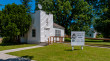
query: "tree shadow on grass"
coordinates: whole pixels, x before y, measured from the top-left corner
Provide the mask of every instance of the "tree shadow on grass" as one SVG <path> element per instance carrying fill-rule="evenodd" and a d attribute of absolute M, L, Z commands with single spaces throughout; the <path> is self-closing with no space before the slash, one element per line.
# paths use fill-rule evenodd
<path fill-rule="evenodd" d="M 20 56 L 23 58 L 27 58 L 31 60 L 31 59 L 35 57 L 26 55 L 24 56 Z"/>
<path fill-rule="evenodd" d="M 98 44 L 89 44 L 89 43 L 86 45 L 93 46 L 97 46 L 102 47 L 106 47 L 110 48 L 110 45 Z"/>
<path fill-rule="evenodd" d="M 63 51 L 71 51 L 78 50 L 82 50 L 80 49 L 73 49 L 75 50 L 70 49 L 66 49 Z"/>
<path fill-rule="evenodd" d="M 6 59 L 0 59 L 0 61 L 32 61 L 30 60 L 34 57 L 32 56 L 25 55 L 27 56 L 23 56 L 18 58 L 11 58 L 4 60 Z"/>
<path fill-rule="evenodd" d="M 18 45 L 27 44 L 25 43 L 1 43 L 0 46 L 7 46 Z"/>

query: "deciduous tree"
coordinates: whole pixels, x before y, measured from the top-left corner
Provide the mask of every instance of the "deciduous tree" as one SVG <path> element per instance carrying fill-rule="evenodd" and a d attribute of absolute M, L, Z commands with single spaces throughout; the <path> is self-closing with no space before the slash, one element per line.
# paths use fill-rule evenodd
<path fill-rule="evenodd" d="M 6 5 L 4 9 L 2 10 L 0 18 L 0 23 L 1 21 L 0 25 L 1 29 L 0 27 L 1 33 L 0 32 L 1 36 L 6 37 L 10 37 L 10 40 L 14 40 L 14 41 L 18 39 L 19 40 L 20 35 L 25 34 L 28 30 L 31 23 L 31 18 L 30 14 L 26 13 L 27 9 L 26 10 L 25 6 L 21 5 L 17 5 L 13 3 L 14 4 L 9 5 L 11 4 Z"/>
<path fill-rule="evenodd" d="M 25 8 L 29 9 L 26 11 L 29 12 L 31 11 L 31 5 L 29 5 L 29 2 L 32 2 L 32 0 L 20 0 L 25 7 Z"/>
<path fill-rule="evenodd" d="M 74 30 L 80 31 L 78 30 L 83 31 L 81 30 L 86 31 L 87 31 L 87 30 L 90 26 L 92 22 L 91 23 L 91 19 L 93 16 L 91 14 L 92 10 L 92 6 L 89 5 L 86 1 L 82 0 L 36 0 L 36 6 L 36 10 L 38 10 L 38 6 L 37 5 L 40 4 L 44 7 L 43 8 L 42 10 L 46 11 L 48 13 L 49 12 L 53 14 L 54 16 L 54 22 L 55 22 L 60 25 L 65 27 L 66 34 L 69 34 L 70 36 L 70 31 L 76 31 Z M 84 28 L 87 27 L 86 29 Z"/>
<path fill-rule="evenodd" d="M 103 34 L 105 38 L 110 38 L 110 1 L 108 0 L 101 1 L 102 3 L 105 3 L 105 5 L 104 6 L 105 8 L 102 9 L 103 11 L 102 15 L 100 16 L 101 17 L 95 20 L 95 25 L 94 25 L 95 28 L 99 32 Z M 106 3 L 105 2 L 106 2 Z M 103 5 L 102 5 L 103 6 Z"/>

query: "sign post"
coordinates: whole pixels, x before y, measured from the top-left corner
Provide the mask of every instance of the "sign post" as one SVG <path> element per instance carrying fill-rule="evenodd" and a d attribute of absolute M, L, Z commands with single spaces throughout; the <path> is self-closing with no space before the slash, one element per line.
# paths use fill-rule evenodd
<path fill-rule="evenodd" d="M 74 46 L 72 46 L 72 50 L 74 50 Z"/>
<path fill-rule="evenodd" d="M 83 50 L 83 46 L 81 46 L 82 51 Z"/>
<path fill-rule="evenodd" d="M 72 50 L 74 50 L 74 46 L 81 46 L 82 51 L 83 49 L 83 48 L 85 41 L 85 32 L 83 31 L 72 31 L 71 34 L 71 42 Z"/>

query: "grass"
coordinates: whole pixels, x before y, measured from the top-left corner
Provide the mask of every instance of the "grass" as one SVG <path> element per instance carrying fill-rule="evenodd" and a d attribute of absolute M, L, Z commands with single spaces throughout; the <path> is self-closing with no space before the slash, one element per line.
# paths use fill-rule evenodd
<path fill-rule="evenodd" d="M 71 46 L 68 44 L 58 44 L 56 43 L 48 46 L 37 48 L 26 50 L 15 52 L 9 53 L 7 54 L 15 55 L 21 57 L 29 58 L 37 61 L 109 61 L 110 59 L 110 49 L 103 48 L 91 47 L 86 46 L 85 45 L 84 50 L 81 50 L 79 46 L 75 46 L 75 50 L 73 51 L 71 50 Z"/>
<path fill-rule="evenodd" d="M 24 44 L 12 45 L 14 44 L 8 45 L 4 45 L 0 44 L 0 51 L 5 50 L 18 48 L 27 47 L 31 46 L 35 46 L 37 44 Z"/>
<path fill-rule="evenodd" d="M 97 40 L 89 39 L 85 39 L 85 44 L 88 45 L 101 46 L 106 47 L 110 47 L 110 42 L 103 42 L 103 40 Z M 69 38 L 65 38 L 65 42 L 71 42 L 71 39 Z"/>
<path fill-rule="evenodd" d="M 95 40 L 89 39 L 85 39 L 87 45 L 91 45 L 100 46 L 106 47 L 110 47 L 110 42 L 103 42 L 103 40 Z"/>

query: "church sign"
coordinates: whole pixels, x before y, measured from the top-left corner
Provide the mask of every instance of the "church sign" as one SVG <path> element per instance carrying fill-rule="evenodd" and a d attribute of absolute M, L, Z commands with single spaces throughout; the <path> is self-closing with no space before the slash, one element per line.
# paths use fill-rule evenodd
<path fill-rule="evenodd" d="M 84 45 L 85 39 L 85 32 L 83 31 L 72 31 L 71 34 L 71 41 L 72 51 L 74 48 L 74 46 L 81 46 L 81 48 L 82 50 Z"/>

